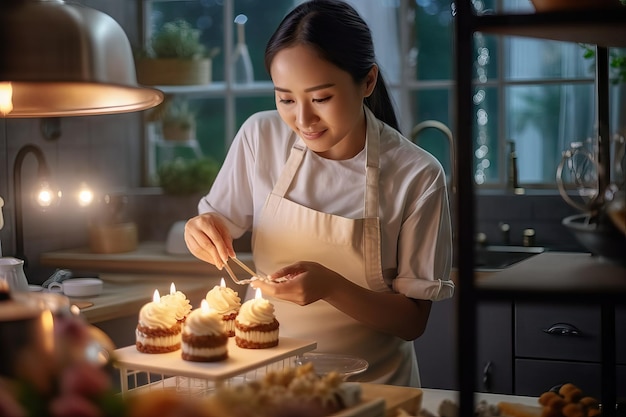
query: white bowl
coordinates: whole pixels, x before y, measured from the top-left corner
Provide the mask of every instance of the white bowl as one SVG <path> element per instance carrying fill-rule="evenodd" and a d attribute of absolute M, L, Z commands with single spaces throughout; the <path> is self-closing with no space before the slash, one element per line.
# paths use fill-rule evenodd
<path fill-rule="evenodd" d="M 72 297 L 87 297 L 101 294 L 103 287 L 103 281 L 96 278 L 72 278 L 61 282 L 53 282 L 48 286 L 48 290 L 52 292 L 61 292 L 66 295 Z"/>

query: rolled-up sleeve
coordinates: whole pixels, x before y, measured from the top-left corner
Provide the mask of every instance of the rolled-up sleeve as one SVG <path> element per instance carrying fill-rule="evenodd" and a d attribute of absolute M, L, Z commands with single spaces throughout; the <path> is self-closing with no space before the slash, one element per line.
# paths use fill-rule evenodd
<path fill-rule="evenodd" d="M 398 268 L 397 275 L 392 284 L 394 290 L 411 298 L 435 301 L 442 300 L 453 297 L 455 286 L 450 277 L 452 262 L 452 252 L 453 248 L 450 216 L 446 185 L 437 187 L 421 198 L 415 208 L 405 220 L 399 237 L 398 254 Z"/>

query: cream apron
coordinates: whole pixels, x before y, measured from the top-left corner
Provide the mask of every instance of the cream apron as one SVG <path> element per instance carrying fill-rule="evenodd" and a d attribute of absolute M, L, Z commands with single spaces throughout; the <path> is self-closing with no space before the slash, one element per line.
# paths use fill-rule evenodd
<path fill-rule="evenodd" d="M 381 125 L 366 108 L 367 119 L 366 156 L 366 184 L 363 219 L 350 219 L 313 210 L 284 198 L 307 150 L 300 138 L 294 146 L 285 166 L 265 204 L 253 233 L 252 241 L 255 266 L 260 273 L 268 274 L 297 261 L 313 261 L 321 264 L 359 285 L 380 292 L 390 291 L 382 276 L 378 207 L 379 149 Z M 420 383 L 413 343 L 369 328 L 321 300 L 306 306 L 271 298 L 280 324 L 280 335 L 284 336 L 315 340 L 318 352 L 354 355 L 365 359 L 370 363 L 367 371 L 352 380 L 419 387 Z"/>

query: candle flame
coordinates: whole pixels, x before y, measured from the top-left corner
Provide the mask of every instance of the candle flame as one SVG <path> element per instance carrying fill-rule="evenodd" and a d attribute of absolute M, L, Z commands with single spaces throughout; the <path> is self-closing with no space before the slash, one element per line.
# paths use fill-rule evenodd
<path fill-rule="evenodd" d="M 255 299 L 262 299 L 263 297 L 262 298 L 262 293 L 260 288 L 257 288 L 255 294 Z"/>
<path fill-rule="evenodd" d="M 170 294 L 175 294 L 176 292 L 176 287 L 174 283 L 172 282 L 170 286 Z"/>
<path fill-rule="evenodd" d="M 0 113 L 5 116 L 10 113 L 13 109 L 12 96 L 13 93 L 12 88 L 12 84 L 9 82 L 0 82 Z"/>
<path fill-rule="evenodd" d="M 160 295 L 158 289 L 155 289 L 154 293 L 153 294 L 153 302 L 158 303 L 160 302 Z"/>
<path fill-rule="evenodd" d="M 45 336 L 43 341 L 45 352 L 53 352 L 55 347 L 54 332 L 54 321 L 52 313 L 49 309 L 42 312 L 41 321 Z"/>
<path fill-rule="evenodd" d="M 206 299 L 203 299 L 201 302 L 201 310 L 203 314 L 206 314 L 210 312 L 210 307 Z"/>
<path fill-rule="evenodd" d="M 223 277 L 222 277 L 220 281 L 220 285 L 221 287 L 225 287 L 226 285 L 225 286 L 225 281 Z"/>

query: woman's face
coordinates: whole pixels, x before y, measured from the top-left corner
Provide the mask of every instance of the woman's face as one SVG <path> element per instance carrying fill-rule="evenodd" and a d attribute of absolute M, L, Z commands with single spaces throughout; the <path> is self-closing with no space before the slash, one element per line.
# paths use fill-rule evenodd
<path fill-rule="evenodd" d="M 281 118 L 303 139 L 307 147 L 325 158 L 338 160 L 352 158 L 364 148 L 366 127 L 363 109 L 363 99 L 370 95 L 375 85 L 377 74 L 377 67 L 373 67 L 363 83 L 356 84 L 350 74 L 327 61 L 320 58 L 313 48 L 299 45 L 281 50 L 274 58 L 270 68 L 272 80 L 274 84 L 276 105 Z"/>

